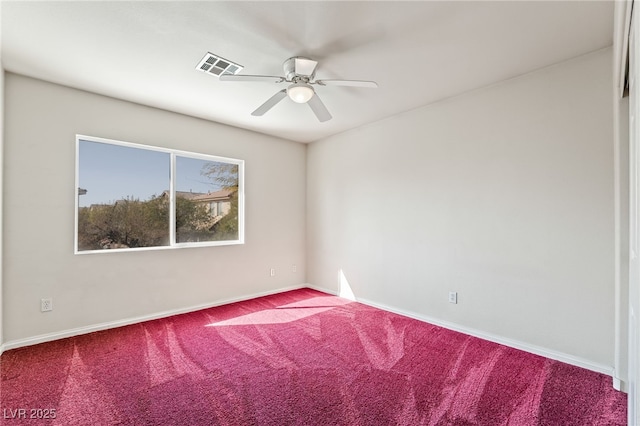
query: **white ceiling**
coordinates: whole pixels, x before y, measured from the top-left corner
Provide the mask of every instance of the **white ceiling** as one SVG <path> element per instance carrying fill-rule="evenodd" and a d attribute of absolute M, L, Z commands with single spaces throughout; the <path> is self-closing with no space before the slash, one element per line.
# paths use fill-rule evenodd
<path fill-rule="evenodd" d="M 416 2 L 389 1 L 325 2 L 162 1 L 60 2 L 2 1 L 2 63 L 6 70 L 68 86 L 302 142 L 309 142 L 452 96 L 522 74 L 611 45 L 613 30 L 613 2 L 588 1 Z M 244 65 L 243 74 L 282 75 L 282 62 L 290 56 L 303 55 L 319 61 L 316 78 L 375 80 L 380 88 L 315 87 L 334 119 L 320 124 L 308 107 L 285 99 L 262 117 L 251 117 L 251 112 L 285 85 L 260 82 L 223 82 L 194 68 L 207 51 Z"/>

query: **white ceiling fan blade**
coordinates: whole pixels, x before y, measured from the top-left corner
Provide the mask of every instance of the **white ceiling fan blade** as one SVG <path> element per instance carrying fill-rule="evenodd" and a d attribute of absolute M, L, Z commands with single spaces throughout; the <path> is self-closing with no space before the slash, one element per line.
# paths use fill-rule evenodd
<path fill-rule="evenodd" d="M 318 62 L 307 58 L 295 57 L 295 73 L 298 75 L 309 76 L 313 76 Z"/>
<path fill-rule="evenodd" d="M 308 104 L 320 122 L 324 122 L 330 120 L 332 117 L 324 104 L 316 93 L 308 102 Z"/>
<path fill-rule="evenodd" d="M 224 74 L 219 77 L 219 81 L 254 81 L 265 82 L 280 83 L 285 81 L 285 77 L 274 76 L 252 75 L 240 75 Z"/>
<path fill-rule="evenodd" d="M 348 86 L 352 87 L 373 88 L 378 88 L 378 84 L 373 81 L 349 80 L 318 80 L 313 83 L 315 83 L 324 86 Z"/>
<path fill-rule="evenodd" d="M 253 111 L 251 115 L 256 116 L 261 116 L 263 115 L 272 108 L 283 99 L 287 96 L 286 89 L 283 89 L 275 94 L 259 107 L 254 111 Z"/>

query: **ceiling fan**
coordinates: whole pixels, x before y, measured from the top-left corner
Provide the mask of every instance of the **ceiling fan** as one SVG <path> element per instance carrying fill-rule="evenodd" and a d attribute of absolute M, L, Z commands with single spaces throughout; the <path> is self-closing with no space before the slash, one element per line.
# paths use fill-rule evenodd
<path fill-rule="evenodd" d="M 284 77 L 280 76 L 246 75 L 223 74 L 218 78 L 222 81 L 251 81 L 279 83 L 291 83 L 288 87 L 281 90 L 252 112 L 252 116 L 262 116 L 287 96 L 296 103 L 307 103 L 321 123 L 333 118 L 311 85 L 326 86 L 345 86 L 371 88 L 378 88 L 377 83 L 372 81 L 350 80 L 315 80 L 315 73 L 318 62 L 305 57 L 297 56 L 288 59 L 283 63 Z"/>

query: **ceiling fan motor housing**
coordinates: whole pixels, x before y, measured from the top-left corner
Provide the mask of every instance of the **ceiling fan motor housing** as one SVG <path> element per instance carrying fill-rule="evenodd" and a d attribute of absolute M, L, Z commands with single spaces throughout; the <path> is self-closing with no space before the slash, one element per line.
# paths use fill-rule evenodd
<path fill-rule="evenodd" d="M 283 66 L 284 74 L 288 82 L 289 81 L 293 81 L 297 77 L 305 77 L 308 82 L 313 79 L 315 75 L 315 64 L 312 68 L 312 72 L 309 74 L 302 74 L 296 73 L 296 59 L 300 59 L 306 61 L 316 64 L 318 63 L 308 58 L 300 56 L 295 56 L 297 57 L 292 57 L 284 61 Z"/>

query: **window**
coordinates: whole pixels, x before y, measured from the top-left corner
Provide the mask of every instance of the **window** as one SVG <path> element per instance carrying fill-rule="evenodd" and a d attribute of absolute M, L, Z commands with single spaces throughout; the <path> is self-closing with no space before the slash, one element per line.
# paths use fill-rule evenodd
<path fill-rule="evenodd" d="M 226 210 L 224 207 L 227 203 L 223 204 L 222 202 L 218 201 L 214 201 L 209 204 L 209 211 L 212 216 L 221 216 L 227 212 L 228 208 Z"/>
<path fill-rule="evenodd" d="M 232 159 L 147 146 L 78 135 L 76 141 L 76 225 L 75 253 L 107 251 L 237 244 L 243 243 L 243 161 Z"/>

